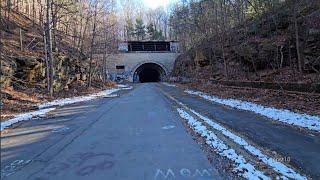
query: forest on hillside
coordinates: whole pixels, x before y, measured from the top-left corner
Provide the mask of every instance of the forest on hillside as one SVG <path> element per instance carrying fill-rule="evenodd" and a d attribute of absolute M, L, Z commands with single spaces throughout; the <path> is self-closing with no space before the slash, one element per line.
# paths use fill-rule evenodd
<path fill-rule="evenodd" d="M 0 29 L 1 93 L 3 101 L 8 111 L 18 111 L 33 108 L 31 104 L 48 99 L 78 95 L 98 90 L 114 84 L 107 79 L 107 71 L 108 55 L 117 53 L 118 42 L 134 40 L 174 40 L 180 43 L 181 54 L 176 61 L 171 78 L 175 81 L 197 82 L 197 80 L 229 81 L 244 82 L 303 83 L 316 84 L 320 82 L 320 1 L 314 0 L 183 0 L 172 3 L 165 7 L 151 8 L 145 7 L 141 0 L 36 0 L 6 0 L 0 2 Z M 98 58 L 96 54 L 103 54 Z"/>
<path fill-rule="evenodd" d="M 0 35 L 1 87 L 2 113 L 21 111 L 35 108 L 34 104 L 45 100 L 79 95 L 97 91 L 115 84 L 106 79 L 107 70 L 108 54 L 117 53 L 118 43 L 127 40 L 159 40 L 170 39 L 168 16 L 164 8 L 151 9 L 143 6 L 138 1 L 128 0 L 115 1 L 111 0 L 83 0 L 79 1 L 69 0 L 42 0 L 38 1 L 22 0 L 8 0 L 0 2 Z M 98 59 L 95 54 L 104 54 Z"/>
<path fill-rule="evenodd" d="M 224 0 L 199 1 L 186 1 L 174 8 L 170 17 L 170 29 L 180 43 L 183 53 L 177 58 L 170 81 L 182 83 L 185 87 L 197 89 L 215 96 L 224 98 L 239 99 L 271 107 L 287 109 L 297 112 L 305 112 L 319 115 L 320 85 L 320 1 L 316 0 L 238 0 L 234 1 Z"/>
<path fill-rule="evenodd" d="M 190 1 L 176 7 L 172 13 L 170 21 L 174 33 L 185 51 L 176 63 L 174 76 L 179 76 L 220 80 L 242 80 L 278 82 L 319 82 L 320 72 L 320 2 L 316 0 L 308 0 L 304 1 L 296 0 L 240 0 L 236 1 L 220 0 L 215 1 Z"/>

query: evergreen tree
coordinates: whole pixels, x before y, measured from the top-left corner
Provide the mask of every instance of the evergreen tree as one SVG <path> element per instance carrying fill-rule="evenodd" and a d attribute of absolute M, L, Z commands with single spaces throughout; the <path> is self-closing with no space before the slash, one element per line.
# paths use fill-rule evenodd
<path fill-rule="evenodd" d="M 163 31 L 161 30 L 157 31 L 159 30 L 155 29 L 153 24 L 149 24 L 147 27 L 147 33 L 149 36 L 151 41 L 152 40 L 163 40 L 165 39 L 163 33 Z"/>
<path fill-rule="evenodd" d="M 137 18 L 136 20 L 135 29 L 135 34 L 137 38 L 137 40 L 143 40 L 145 36 L 146 32 L 145 26 L 142 19 L 141 18 Z"/>
<path fill-rule="evenodd" d="M 134 30 L 135 32 L 134 26 L 131 20 L 127 20 L 126 23 L 126 36 L 127 40 L 132 40 L 132 38 L 135 33 Z"/>
<path fill-rule="evenodd" d="M 155 40 L 164 40 L 165 39 L 163 35 L 163 31 L 161 30 L 157 31 L 156 29 L 155 36 Z"/>
<path fill-rule="evenodd" d="M 151 40 L 155 40 L 155 37 L 156 31 L 153 24 L 152 23 L 148 25 L 147 28 L 147 34 L 149 35 L 150 39 Z"/>

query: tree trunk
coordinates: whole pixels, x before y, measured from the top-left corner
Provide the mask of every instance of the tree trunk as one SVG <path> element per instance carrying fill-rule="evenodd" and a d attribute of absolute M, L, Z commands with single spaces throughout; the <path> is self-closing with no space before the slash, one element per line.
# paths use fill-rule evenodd
<path fill-rule="evenodd" d="M 22 30 L 20 27 L 19 29 L 20 43 L 20 50 L 23 51 L 23 43 Z"/>
<path fill-rule="evenodd" d="M 51 24 L 51 14 L 50 12 L 51 8 L 51 4 L 50 0 L 47 0 L 46 17 L 47 21 L 46 22 L 46 36 L 47 40 L 48 64 L 48 71 L 49 81 L 48 86 L 49 94 L 52 98 L 53 94 L 53 82 L 54 72 L 53 63 L 52 46 L 51 29 L 50 22 Z"/>
<path fill-rule="evenodd" d="M 7 0 L 7 13 L 6 11 L 7 15 L 6 13 L 7 17 L 7 22 L 11 21 L 10 20 L 11 5 L 11 0 Z M 7 29 L 9 29 L 9 23 L 7 23 Z"/>
<path fill-rule="evenodd" d="M 84 40 L 85 34 L 87 30 L 87 28 L 89 21 L 90 17 L 89 19 L 90 16 L 88 15 L 86 19 L 86 20 L 83 32 L 80 38 L 80 42 L 79 40 L 80 44 L 80 54 L 82 54 L 83 53 L 84 43 L 83 44 Z"/>
<path fill-rule="evenodd" d="M 108 37 L 108 31 L 106 28 L 105 33 L 105 41 L 104 39 L 105 43 L 104 49 L 103 60 L 103 80 L 105 84 L 106 82 L 107 68 L 106 66 L 107 62 L 106 57 L 107 59 L 107 51 L 108 45 L 107 47 Z"/>
<path fill-rule="evenodd" d="M 297 18 L 297 0 L 295 0 L 294 7 L 294 24 L 295 30 L 296 48 L 297 54 L 298 64 L 298 68 L 299 72 L 302 72 L 303 68 L 303 64 L 300 51 L 299 33 Z"/>
<path fill-rule="evenodd" d="M 33 27 L 35 24 L 36 17 L 35 4 L 35 0 L 32 0 L 32 17 Z"/>
<path fill-rule="evenodd" d="M 52 24 L 51 28 L 52 36 L 51 34 L 52 42 L 51 40 L 52 45 L 52 49 L 55 53 L 56 52 L 58 51 L 57 46 L 56 36 L 57 22 L 57 15 L 56 8 L 54 2 L 54 0 L 51 0 L 51 18 Z"/>
<path fill-rule="evenodd" d="M 44 28 L 43 33 L 44 49 L 45 55 L 46 71 L 46 77 L 47 87 L 47 91 L 50 92 L 50 77 L 49 79 L 50 74 L 49 69 L 50 69 L 48 59 L 47 43 L 46 38 L 46 31 Z"/>
<path fill-rule="evenodd" d="M 284 46 L 282 44 L 280 47 L 280 68 L 284 67 L 283 66 L 283 62 L 284 58 L 283 51 Z"/>
<path fill-rule="evenodd" d="M 225 0 L 224 0 L 222 1 L 221 2 L 221 12 L 223 12 L 222 19 L 223 19 L 222 22 L 222 30 L 221 45 L 223 58 L 224 68 L 224 73 L 226 78 L 228 79 L 229 75 L 228 73 L 228 69 L 227 60 L 225 56 L 225 50 L 224 46 L 225 46 L 226 28 L 226 7 Z"/>
<path fill-rule="evenodd" d="M 92 73 L 93 67 L 93 47 L 96 34 L 96 27 L 97 11 L 97 2 L 95 5 L 93 25 L 92 36 L 90 50 L 90 57 L 89 61 L 90 59 L 89 70 L 89 79 L 88 86 L 91 87 L 92 85 L 92 79 L 93 71 Z"/>

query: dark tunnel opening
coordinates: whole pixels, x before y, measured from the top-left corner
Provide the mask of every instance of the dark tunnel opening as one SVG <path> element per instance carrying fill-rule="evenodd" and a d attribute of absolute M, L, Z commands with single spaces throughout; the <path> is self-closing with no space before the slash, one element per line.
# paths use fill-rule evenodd
<path fill-rule="evenodd" d="M 146 68 L 142 70 L 139 74 L 139 79 L 141 83 L 150 82 L 159 82 L 160 80 L 160 74 L 157 70 L 153 69 L 150 69 Z"/>
<path fill-rule="evenodd" d="M 165 73 L 163 69 L 160 65 L 153 63 L 147 63 L 138 67 L 135 73 L 134 80 L 134 82 L 139 82 L 143 83 L 152 82 L 157 82 L 161 81 Z"/>

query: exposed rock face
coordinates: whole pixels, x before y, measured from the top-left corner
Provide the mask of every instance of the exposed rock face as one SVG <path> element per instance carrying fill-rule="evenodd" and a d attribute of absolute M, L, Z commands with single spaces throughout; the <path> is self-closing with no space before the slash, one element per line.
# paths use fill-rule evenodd
<path fill-rule="evenodd" d="M 191 52 L 193 51 L 189 51 L 189 52 L 181 54 L 182 55 L 178 56 L 175 62 L 174 68 L 172 74 L 175 76 L 181 76 L 188 77 L 192 77 L 195 72 L 194 69 L 196 66 L 196 64 L 194 60 L 194 53 Z"/>
<path fill-rule="evenodd" d="M 1 87 L 5 89 L 9 87 L 17 88 L 22 86 L 26 88 L 28 87 L 32 88 L 36 87 L 45 88 L 46 84 L 46 66 L 44 50 L 44 46 L 41 27 L 36 24 L 32 25 L 32 21 L 23 15 L 18 13 L 12 12 L 12 17 L 8 23 L 6 18 L 0 20 L 0 28 L 2 35 L 0 43 L 2 53 L 0 57 L 1 63 L 1 80 L 0 78 Z M 71 45 L 67 37 L 60 37 L 61 42 L 58 43 L 62 46 L 55 52 L 53 54 L 54 59 L 55 77 L 54 87 L 55 91 L 67 90 L 74 84 L 84 86 L 87 79 L 85 74 L 88 72 L 89 62 L 86 57 Z M 20 47 L 20 28 L 22 32 L 22 40 L 23 48 Z"/>

